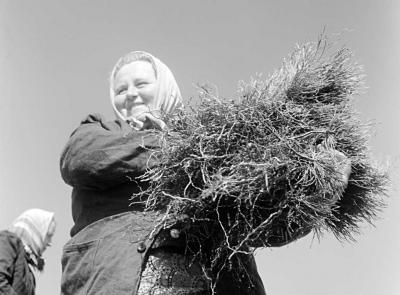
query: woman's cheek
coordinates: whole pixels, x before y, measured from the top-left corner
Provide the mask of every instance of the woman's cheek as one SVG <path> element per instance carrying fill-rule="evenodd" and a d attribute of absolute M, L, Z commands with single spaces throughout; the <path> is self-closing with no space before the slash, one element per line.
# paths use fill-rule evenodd
<path fill-rule="evenodd" d="M 148 105 L 152 105 L 155 99 L 156 93 L 155 89 L 153 86 L 152 88 L 146 89 L 142 91 L 141 96 L 144 101 L 145 104 Z"/>
<path fill-rule="evenodd" d="M 117 109 L 119 110 L 124 107 L 124 98 L 120 96 L 115 96 L 114 101 L 114 103 Z"/>

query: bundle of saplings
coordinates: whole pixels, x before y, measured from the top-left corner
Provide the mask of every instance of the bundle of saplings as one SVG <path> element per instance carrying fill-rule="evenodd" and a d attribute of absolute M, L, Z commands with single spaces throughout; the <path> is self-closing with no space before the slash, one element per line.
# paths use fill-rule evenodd
<path fill-rule="evenodd" d="M 296 47 L 291 55 L 283 62 L 282 67 L 267 78 L 258 76 L 247 83 L 240 83 L 237 98 L 223 99 L 205 87 L 201 87 L 199 107 L 188 108 L 168 119 L 169 129 L 164 132 L 161 140 L 162 148 L 153 152 L 161 163 L 145 174 L 142 180 L 149 181 L 148 189 L 140 193 L 139 197 L 146 197 L 147 209 L 165 208 L 159 225 L 165 228 L 180 228 L 175 234 L 184 234 L 190 251 L 206 261 L 205 269 L 221 269 L 231 266 L 239 267 L 241 262 L 235 258 L 250 252 L 256 247 L 267 247 L 285 244 L 312 231 L 318 235 L 325 231 L 331 232 L 340 240 L 353 239 L 362 222 L 372 222 L 382 207 L 387 183 L 387 175 L 374 165 L 368 154 L 368 140 L 371 133 L 371 124 L 361 120 L 352 103 L 353 97 L 361 93 L 364 87 L 362 67 L 354 62 L 351 51 L 346 48 L 335 49 L 324 36 L 317 41 Z M 343 166 L 351 162 L 351 173 L 346 186 L 343 180 Z M 214 280 L 218 277 L 218 272 L 213 272 Z"/>

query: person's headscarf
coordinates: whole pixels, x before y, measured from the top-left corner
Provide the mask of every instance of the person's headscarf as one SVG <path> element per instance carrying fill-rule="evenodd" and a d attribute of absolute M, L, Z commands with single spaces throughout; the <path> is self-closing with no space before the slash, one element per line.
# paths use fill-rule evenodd
<path fill-rule="evenodd" d="M 44 210 L 35 208 L 27 210 L 20 215 L 15 220 L 12 224 L 10 231 L 14 232 L 22 241 L 36 257 L 40 257 L 42 253 L 46 247 L 45 242 L 46 237 L 48 233 L 50 225 L 54 220 L 54 213 Z"/>
<path fill-rule="evenodd" d="M 168 67 L 161 61 L 159 59 L 148 53 L 143 51 L 132 51 L 119 59 L 113 69 L 110 79 L 110 95 L 112 106 L 117 117 L 123 120 L 127 119 L 116 108 L 114 101 L 115 94 L 114 89 L 114 80 L 117 73 L 123 66 L 136 61 L 147 61 L 152 65 L 156 75 L 157 90 L 155 98 L 153 102 L 151 111 L 156 111 L 164 114 L 168 114 L 183 106 L 180 90 L 172 73 Z"/>

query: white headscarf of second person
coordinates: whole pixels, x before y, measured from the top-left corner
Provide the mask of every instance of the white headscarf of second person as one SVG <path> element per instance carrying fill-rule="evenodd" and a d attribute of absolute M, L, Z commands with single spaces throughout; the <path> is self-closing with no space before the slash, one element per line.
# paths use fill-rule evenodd
<path fill-rule="evenodd" d="M 117 118 L 135 123 L 135 128 L 139 130 L 144 126 L 139 122 L 144 122 L 148 113 L 158 119 L 162 119 L 164 114 L 169 114 L 183 106 L 180 91 L 175 79 L 169 68 L 161 61 L 149 53 L 142 51 L 133 51 L 119 58 L 111 74 L 110 81 L 110 96 L 112 105 Z"/>
<path fill-rule="evenodd" d="M 32 265 L 40 271 L 42 271 L 44 266 L 44 261 L 41 256 L 47 247 L 51 245 L 51 241 L 55 231 L 56 225 L 54 213 L 41 209 L 34 208 L 32 209 L 28 209 L 15 219 L 11 226 L 10 231 L 16 234 L 22 241 L 26 251 L 31 259 L 30 264 Z"/>

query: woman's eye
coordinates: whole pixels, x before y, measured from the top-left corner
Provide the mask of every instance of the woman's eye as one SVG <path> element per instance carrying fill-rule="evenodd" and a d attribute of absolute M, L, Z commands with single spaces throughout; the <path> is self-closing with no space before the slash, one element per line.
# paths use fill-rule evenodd
<path fill-rule="evenodd" d="M 122 89 L 117 90 L 116 94 L 119 95 L 124 94 L 126 91 L 126 89 L 124 88 Z"/>
<path fill-rule="evenodd" d="M 139 82 L 136 84 L 136 87 L 140 87 L 138 88 L 146 86 L 148 83 L 149 82 L 143 81 Z"/>

